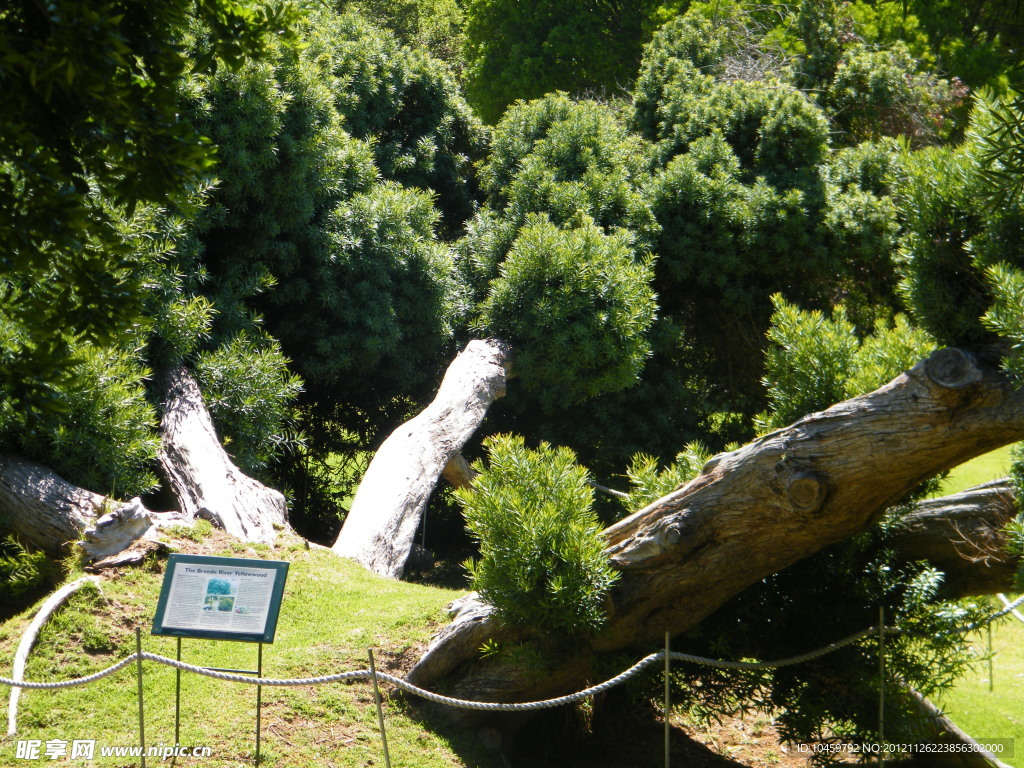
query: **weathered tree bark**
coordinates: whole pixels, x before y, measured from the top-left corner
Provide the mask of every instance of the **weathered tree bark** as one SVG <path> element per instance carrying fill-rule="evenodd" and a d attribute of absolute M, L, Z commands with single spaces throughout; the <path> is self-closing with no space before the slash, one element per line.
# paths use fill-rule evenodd
<path fill-rule="evenodd" d="M 504 395 L 507 376 L 508 348 L 497 340 L 473 340 L 449 366 L 435 398 L 423 411 L 391 434 L 376 453 L 361 482 L 343 527 L 332 549 L 337 555 L 353 558 L 369 569 L 387 577 L 400 578 L 411 550 L 415 534 L 427 502 L 442 472 L 479 426 L 492 402 Z"/>
<path fill-rule="evenodd" d="M 452 457 L 445 466 L 441 474 L 445 481 L 455 488 L 464 488 L 470 486 L 476 473 L 463 455 L 460 453 Z"/>
<path fill-rule="evenodd" d="M 166 376 L 166 392 L 161 423 L 162 441 L 160 464 L 184 514 L 191 519 L 198 517 L 208 519 L 232 535 L 244 541 L 272 543 L 280 530 L 287 528 L 286 503 L 282 494 L 245 475 L 232 461 L 221 445 L 197 384 L 185 368 L 177 368 Z"/>
<path fill-rule="evenodd" d="M 149 531 L 156 516 L 145 508 L 138 498 L 122 502 L 89 491 L 67 482 L 50 469 L 35 462 L 12 455 L 1 455 L 0 460 L 0 512 L 8 521 L 13 532 L 25 543 L 55 556 L 63 554 L 70 543 L 76 541 L 89 560 L 95 560 L 120 551 Z"/>
<path fill-rule="evenodd" d="M 945 573 L 943 595 L 950 598 L 997 593 L 1012 589 L 1019 562 L 1008 553 L 1004 528 L 1017 514 L 1015 490 L 1007 478 L 975 487 L 954 495 L 920 502 L 902 521 L 895 543 L 896 554 L 907 562 L 926 560 Z"/>
<path fill-rule="evenodd" d="M 510 701 L 557 695 L 587 679 L 590 660 L 599 653 L 656 645 L 666 632 L 677 633 L 692 627 L 746 587 L 823 548 L 862 531 L 928 477 L 999 446 L 1024 438 L 1024 396 L 999 373 L 997 363 L 981 363 L 969 352 L 944 348 L 876 391 L 810 415 L 733 452 L 714 457 L 696 479 L 604 531 L 611 560 L 621 575 L 608 599 L 608 622 L 599 634 L 564 658 L 566 674 L 541 679 L 493 662 L 477 664 L 481 641 L 502 631 L 491 616 L 482 615 L 446 632 L 409 675 L 419 684 L 428 685 L 455 669 L 453 693 L 460 696 Z"/>
<path fill-rule="evenodd" d="M 7 519 L 12 530 L 24 543 L 56 555 L 70 542 L 77 539 L 85 529 L 94 523 L 99 516 L 114 509 L 116 504 L 106 497 L 83 489 L 65 481 L 51 470 L 35 462 L 11 455 L 1 455 L 0 460 L 0 513 Z"/>

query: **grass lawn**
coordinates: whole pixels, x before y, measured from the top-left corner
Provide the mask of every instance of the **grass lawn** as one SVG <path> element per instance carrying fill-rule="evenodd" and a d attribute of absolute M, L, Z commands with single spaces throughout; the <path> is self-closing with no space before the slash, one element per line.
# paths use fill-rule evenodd
<path fill-rule="evenodd" d="M 957 493 L 990 480 L 1003 477 L 1009 473 L 1010 463 L 1010 451 L 1013 445 L 1007 445 L 971 460 L 953 469 L 943 484 L 941 494 L 945 495 Z"/>
<path fill-rule="evenodd" d="M 461 593 L 379 578 L 325 550 L 308 549 L 297 539 L 276 548 L 243 546 L 216 533 L 198 544 L 175 541 L 195 553 L 291 561 L 275 643 L 264 647 L 265 677 L 306 677 L 368 668 L 368 649 L 373 647 L 379 668 L 394 672 L 408 665 L 439 625 L 447 621 L 442 607 Z M 31 655 L 26 676 L 30 680 L 60 680 L 92 673 L 134 652 L 136 626 L 143 626 L 143 649 L 174 658 L 176 640 L 148 635 L 161 583 L 164 561 L 154 559 L 149 567 L 124 569 L 103 580 L 102 589 L 81 592 L 47 625 Z M 268 766 L 355 766 L 384 765 L 371 685 L 367 681 L 287 688 L 263 688 L 261 764 Z M 99 758 L 99 747 L 138 745 L 137 682 L 133 666 L 91 685 L 55 691 L 23 691 L 16 737 L 0 736 L 0 765 L 15 765 L 18 739 L 61 740 L 96 739 L 96 761 L 59 759 L 61 765 L 137 765 L 137 758 Z M 253 764 L 256 688 L 185 673 L 182 677 L 181 745 L 213 747 L 212 757 L 177 759 L 177 765 L 223 768 Z M 476 739 L 431 722 L 399 695 L 386 702 L 386 720 L 392 764 L 415 768 L 500 765 L 498 756 L 487 753 Z M 166 666 L 144 662 L 145 730 L 147 746 L 174 744 L 175 673 Z M 183 641 L 183 660 L 209 667 L 256 669 L 255 644 L 191 639 Z M 0 667 L 9 671 L 18 641 L 37 607 L 0 625 Z"/>
<path fill-rule="evenodd" d="M 993 650 L 993 690 L 989 691 L 989 663 L 982 660 L 942 698 L 941 704 L 950 718 L 961 728 L 979 741 L 995 738 L 1016 740 L 1014 757 L 1002 756 L 1002 761 L 1012 766 L 1024 766 L 1024 624 L 1011 616 L 993 624 L 992 638 Z M 1010 466 L 1010 445 L 974 459 L 952 470 L 943 487 L 942 494 L 951 494 L 1007 474 Z M 974 645 L 980 657 L 987 653 L 987 632 L 973 635 Z"/>
<path fill-rule="evenodd" d="M 1011 616 L 996 622 L 992 630 L 993 659 L 992 690 L 989 690 L 989 661 L 981 661 L 942 698 L 941 705 L 951 720 L 981 743 L 989 739 L 1015 739 L 1014 756 L 1000 756 L 1001 761 L 1013 766 L 1024 766 L 1024 624 Z M 987 633 L 983 631 L 972 636 L 979 657 L 987 652 Z"/>

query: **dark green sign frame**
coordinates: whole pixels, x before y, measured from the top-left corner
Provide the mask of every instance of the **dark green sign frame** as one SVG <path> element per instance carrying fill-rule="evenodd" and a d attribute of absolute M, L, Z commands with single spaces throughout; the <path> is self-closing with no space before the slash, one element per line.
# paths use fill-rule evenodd
<path fill-rule="evenodd" d="M 153 623 L 152 634 L 158 635 L 273 644 L 289 562 L 178 554 L 170 554 Z"/>

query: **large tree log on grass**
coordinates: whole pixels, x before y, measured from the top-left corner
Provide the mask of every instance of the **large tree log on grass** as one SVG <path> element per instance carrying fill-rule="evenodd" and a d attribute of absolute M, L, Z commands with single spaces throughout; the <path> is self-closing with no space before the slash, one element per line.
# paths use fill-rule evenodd
<path fill-rule="evenodd" d="M 713 458 L 696 479 L 604 531 L 610 557 L 620 576 L 608 599 L 608 622 L 599 633 L 564 658 L 572 674 L 542 678 L 493 661 L 478 663 L 481 640 L 502 632 L 492 617 L 481 614 L 433 645 L 409 676 L 420 684 L 433 684 L 439 676 L 456 670 L 460 655 L 466 663 L 453 674 L 454 695 L 509 701 L 557 695 L 587 680 L 590 660 L 597 654 L 626 649 L 649 649 L 664 640 L 664 632 L 678 633 L 694 626 L 744 588 L 823 548 L 862 531 L 928 477 L 1002 445 L 1024 438 L 1024 394 L 1004 378 L 995 362 L 980 363 L 970 352 L 944 348 L 882 388 L 806 417 L 733 452 Z M 558 669 L 562 659 L 552 659 L 552 668 Z"/>
<path fill-rule="evenodd" d="M 0 513 L 15 534 L 25 543 L 52 554 L 57 554 L 70 542 L 77 539 L 85 529 L 94 523 L 99 516 L 114 508 L 115 504 L 105 496 L 91 492 L 69 483 L 45 466 L 13 455 L 1 455 L 0 460 Z"/>
<path fill-rule="evenodd" d="M 283 495 L 244 474 L 232 461 L 221 445 L 197 384 L 185 368 L 177 368 L 166 376 L 166 392 L 161 423 L 162 441 L 160 463 L 184 514 L 189 518 L 206 518 L 242 541 L 272 543 L 280 530 L 287 528 L 286 505 Z"/>
<path fill-rule="evenodd" d="M 473 340 L 449 366 L 435 398 L 422 412 L 391 434 L 376 453 L 361 482 L 343 527 L 333 547 L 335 554 L 355 559 L 367 568 L 387 577 L 401 578 L 426 504 L 442 472 L 480 425 L 491 403 L 504 395 L 507 375 L 508 348 L 497 340 Z M 458 472 L 454 464 L 449 471 Z"/>
<path fill-rule="evenodd" d="M 88 560 L 95 560 L 119 552 L 149 532 L 158 516 L 146 509 L 138 497 L 124 503 L 70 484 L 48 468 L 35 462 L 12 455 L 1 455 L 0 460 L 0 512 L 13 532 L 26 544 L 56 556 L 66 554 L 68 544 L 76 541 Z"/>

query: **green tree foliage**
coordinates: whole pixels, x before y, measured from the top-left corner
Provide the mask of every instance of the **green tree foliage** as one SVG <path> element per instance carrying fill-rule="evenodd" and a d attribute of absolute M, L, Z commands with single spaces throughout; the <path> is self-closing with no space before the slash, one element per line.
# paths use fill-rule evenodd
<path fill-rule="evenodd" d="M 462 49 L 464 42 L 465 17 L 462 0 L 339 0 L 339 9 L 353 10 L 393 32 L 402 44 L 413 49 L 424 50 L 437 59 L 444 62 L 457 74 L 463 69 Z"/>
<path fill-rule="evenodd" d="M 175 195 L 209 168 L 213 153 L 192 125 L 178 119 L 177 90 L 190 63 L 181 46 L 181 31 L 194 16 L 213 28 L 216 42 L 203 58 L 190 62 L 198 71 L 211 72 L 221 60 L 235 66 L 244 56 L 262 51 L 268 35 L 281 29 L 292 12 L 287 4 L 256 7 L 230 0 L 173 0 L 156 7 L 133 0 L 64 0 L 44 4 L 15 0 L 0 15 L 0 78 L 4 83 L 5 106 L 0 141 L 0 267 L 5 290 L 4 323 L 20 325 L 16 345 L 3 351 L 3 373 L 9 396 L 26 397 L 34 404 L 58 408 L 49 389 L 74 362 L 68 347 L 74 337 L 107 343 L 139 317 L 140 285 L 132 271 L 136 261 L 105 201 L 130 209 L 139 201 L 156 201 Z"/>
<path fill-rule="evenodd" d="M 763 433 L 783 427 L 806 415 L 841 401 L 873 390 L 894 378 L 931 352 L 935 346 L 926 333 L 912 326 L 904 315 L 897 315 L 890 327 L 878 327 L 873 335 L 859 336 L 841 306 L 828 318 L 820 311 L 803 311 L 776 295 L 773 299 L 775 310 L 767 337 L 772 343 L 767 352 L 765 383 L 770 410 L 757 419 L 759 431 Z"/>
<path fill-rule="evenodd" d="M 26 548 L 15 536 L 6 532 L 6 527 L 0 519 L 0 580 L 0 620 L 4 620 L 33 603 L 42 588 L 49 585 L 55 578 L 57 569 L 50 556 L 44 553 Z"/>
<path fill-rule="evenodd" d="M 913 46 L 912 53 L 924 61 L 933 71 L 947 73 L 960 79 L 974 90 L 989 87 L 1001 90 L 1008 83 L 1019 82 L 1019 73 L 1007 72 L 1007 62 L 1020 47 L 1024 37 L 1022 9 L 1015 0 L 907 0 L 899 3 L 881 3 L 857 2 L 854 10 L 864 18 L 864 25 L 870 24 L 872 34 L 878 38 L 878 42 L 888 43 L 898 38 L 905 39 Z"/>
<path fill-rule="evenodd" d="M 1020 196 L 1009 194 L 997 208 L 989 205 L 991 185 L 984 171 L 991 166 L 983 137 L 996 131 L 997 97 L 985 94 L 977 99 L 965 143 L 957 147 L 931 149 L 907 155 L 896 187 L 897 197 L 905 218 L 905 234 L 901 242 L 902 290 L 917 321 L 942 344 L 961 345 L 994 339 L 994 334 L 981 320 L 994 301 L 994 287 L 986 277 L 985 269 L 1000 264 L 1021 269 L 1024 250 L 1024 205 Z"/>
<path fill-rule="evenodd" d="M 547 411 L 635 384 L 650 349 L 647 338 L 656 310 L 648 249 L 656 226 L 638 187 L 648 170 L 647 146 L 629 133 L 610 109 L 594 102 L 576 102 L 561 93 L 513 107 L 494 130 L 491 154 L 480 172 L 487 206 L 473 219 L 459 248 L 460 269 L 479 308 L 474 326 L 479 332 L 504 335 L 516 344 L 516 370 Z"/>
<path fill-rule="evenodd" d="M 375 162 L 383 178 L 436 193 L 435 201 L 442 212 L 444 232 L 451 237 L 469 217 L 479 194 L 472 163 L 481 158 L 487 134 L 464 100 L 452 76 L 440 62 L 428 54 L 399 44 L 393 37 L 351 14 L 328 24 L 329 37 L 319 30 L 316 36 L 304 36 L 334 62 L 330 72 L 336 83 L 332 90 L 335 104 L 346 130 L 356 138 L 371 141 Z"/>
<path fill-rule="evenodd" d="M 432 385 L 439 360 L 450 352 L 453 281 L 451 256 L 435 237 L 439 216 L 426 192 L 399 184 L 404 173 L 429 175 L 426 158 L 440 166 L 437 146 L 401 167 L 402 140 L 424 148 L 461 119 L 446 96 L 444 75 L 432 87 L 418 57 L 392 58 L 379 33 L 357 20 L 318 12 L 304 21 L 300 33 L 306 45 L 298 50 L 280 45 L 276 60 L 259 61 L 201 83 L 193 96 L 193 112 L 221 153 L 220 181 L 194 231 L 210 279 L 207 289 L 216 307 L 237 305 L 261 315 L 266 328 L 278 340 L 307 384 L 308 401 L 346 402 L 369 411 L 387 407 L 397 395 Z M 215 317 L 213 334 L 234 331 L 228 324 L 245 312 Z M 381 183 L 377 161 L 384 163 L 395 181 Z M 351 121 L 374 142 L 353 138 Z M 347 380 L 346 391 L 337 392 L 334 381 Z M 403 92 L 395 86 L 408 81 L 414 84 Z"/>
<path fill-rule="evenodd" d="M 493 124 L 516 99 L 535 99 L 555 90 L 616 95 L 625 90 L 634 76 L 639 59 L 645 24 L 650 9 L 644 0 L 587 0 L 580 2 L 565 0 L 470 0 L 466 5 L 465 45 L 467 92 L 470 100 L 485 120 Z"/>
<path fill-rule="evenodd" d="M 772 75 L 753 81 L 736 79 L 732 60 L 749 41 L 742 13 L 725 13 L 713 19 L 697 8 L 665 25 L 647 46 L 633 101 L 633 124 L 654 146 L 659 166 L 649 187 L 649 200 L 661 230 L 654 249 L 658 256 L 655 284 L 665 310 L 677 317 L 709 363 L 708 378 L 727 387 L 734 409 L 757 408 L 764 334 L 771 312 L 770 296 L 777 291 L 806 305 L 823 307 L 844 299 L 856 304 L 858 317 L 872 314 L 866 305 L 891 301 L 895 280 L 891 254 L 896 230 L 895 215 L 883 178 L 893 147 L 876 144 L 838 153 L 830 151 L 828 116 L 797 89 Z"/>
<path fill-rule="evenodd" d="M 897 42 L 881 51 L 862 44 L 853 46 L 846 51 L 820 98 L 847 142 L 872 140 L 887 136 L 905 136 L 919 143 L 932 143 L 957 126 L 948 122 L 948 117 L 955 117 L 964 103 L 968 90 L 958 81 L 946 82 L 928 73 L 921 72 L 904 44 Z"/>
<path fill-rule="evenodd" d="M 517 353 L 547 369 L 544 379 L 554 384 L 550 393 L 523 374 L 521 384 L 513 382 L 513 392 L 490 417 L 489 430 L 529 432 L 533 438 L 572 444 L 603 473 L 618 471 L 631 454 L 644 449 L 674 455 L 680 434 L 702 418 L 700 388 L 689 387 L 698 373 L 693 365 L 684 373 L 677 358 L 685 344 L 671 320 L 650 320 L 650 252 L 658 230 L 643 192 L 651 164 L 650 144 L 630 133 L 620 116 L 610 107 L 591 101 L 576 101 L 563 94 L 552 94 L 542 99 L 513 106 L 494 129 L 490 154 L 480 173 L 486 204 L 466 227 L 466 235 L 457 245 L 458 267 L 469 290 L 468 300 L 478 307 L 491 306 L 489 296 L 497 285 L 511 298 L 513 290 L 523 298 L 522 311 L 533 317 L 550 307 L 569 308 L 568 285 L 587 286 L 588 295 L 603 298 L 578 301 L 574 327 L 560 327 L 548 338 L 535 329 L 531 335 L 540 345 L 522 344 Z M 537 283 L 543 254 L 536 254 L 530 282 L 514 288 L 501 273 L 514 269 L 505 263 L 520 240 L 532 251 L 541 231 L 560 252 L 558 271 L 568 275 L 574 268 L 568 264 L 585 252 L 578 247 L 570 258 L 568 246 L 575 241 L 591 253 L 617 254 L 612 261 L 602 255 L 606 275 L 636 275 L 649 285 L 627 287 L 619 277 L 603 287 L 592 268 L 549 291 Z M 655 447 L 643 443 L 629 423 L 633 417 L 642 418 L 658 436 Z M 587 327 L 601 330 L 602 342 L 587 342 L 585 358 L 564 343 L 584 338 Z M 607 343 L 630 326 L 635 337 L 616 351 Z M 588 380 L 575 380 L 558 372 L 556 360 L 572 359 L 567 370 L 587 375 Z M 637 382 L 638 365 L 649 347 L 652 353 Z M 517 275 L 526 277 L 522 251 L 514 268 Z M 614 296 L 619 308 L 614 315 L 602 310 Z M 629 295 L 637 302 L 632 308 L 620 303 Z M 593 367 L 602 356 L 605 373 Z M 476 329 L 489 332 L 489 326 L 477 322 Z M 529 325 L 520 321 L 520 338 Z"/>
<path fill-rule="evenodd" d="M 683 451 L 676 455 L 675 460 L 666 467 L 661 467 L 657 458 L 648 454 L 640 453 L 634 455 L 625 474 L 629 484 L 628 497 L 620 500 L 626 514 L 632 514 L 680 487 L 699 475 L 703 467 L 711 457 L 711 452 L 699 442 L 695 441 L 687 445 Z"/>
<path fill-rule="evenodd" d="M 586 470 L 577 464 L 574 452 L 542 443 L 536 451 L 526 448 L 522 436 L 494 435 L 485 442 L 489 457 L 488 464 L 476 463 L 478 474 L 470 488 L 455 492 L 471 532 L 480 544 L 480 558 L 467 563 L 473 586 L 494 607 L 500 620 L 509 625 L 565 635 L 585 634 L 599 628 L 604 621 L 603 598 L 616 578 L 604 550 L 598 519 L 592 510 L 593 496 Z"/>
<path fill-rule="evenodd" d="M 606 234 L 589 222 L 575 228 L 559 228 L 543 217 L 530 216 L 517 236 L 481 308 L 477 325 L 482 332 L 510 341 L 516 349 L 515 371 L 548 411 L 635 384 L 651 350 L 646 335 L 654 320 L 657 303 L 649 284 L 653 275 L 648 262 L 634 260 L 628 233 Z"/>

